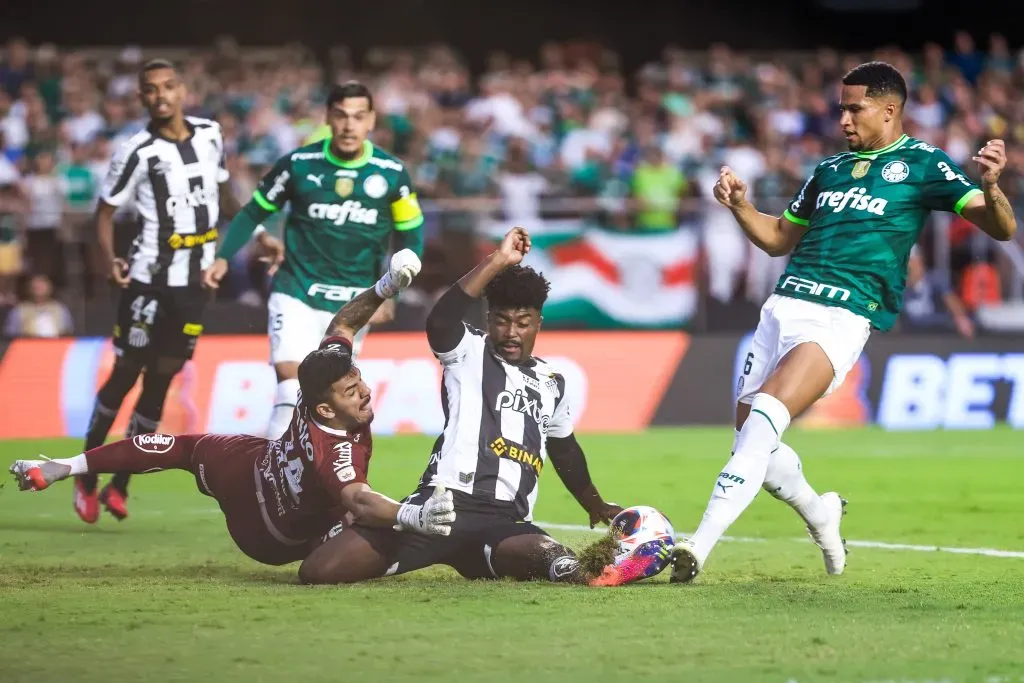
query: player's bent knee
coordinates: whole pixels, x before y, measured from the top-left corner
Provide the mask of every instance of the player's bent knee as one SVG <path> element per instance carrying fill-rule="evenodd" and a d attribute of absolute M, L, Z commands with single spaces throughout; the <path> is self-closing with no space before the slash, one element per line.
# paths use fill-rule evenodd
<path fill-rule="evenodd" d="M 298 574 L 300 582 L 307 585 L 333 585 L 359 582 L 383 576 L 386 571 L 386 560 L 371 544 L 355 531 L 345 530 L 321 544 L 301 563 Z"/>

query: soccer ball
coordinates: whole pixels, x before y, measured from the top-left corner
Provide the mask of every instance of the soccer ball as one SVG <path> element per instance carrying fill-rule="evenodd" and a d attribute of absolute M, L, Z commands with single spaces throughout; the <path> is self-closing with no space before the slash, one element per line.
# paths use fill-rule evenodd
<path fill-rule="evenodd" d="M 614 562 L 617 567 L 628 563 L 634 565 L 638 563 L 645 565 L 640 571 L 638 579 L 651 577 L 661 572 L 669 563 L 669 555 L 667 551 L 675 542 L 675 532 L 668 518 L 655 508 L 648 506 L 633 506 L 622 511 L 612 520 L 610 527 L 621 535 L 619 546 Z"/>

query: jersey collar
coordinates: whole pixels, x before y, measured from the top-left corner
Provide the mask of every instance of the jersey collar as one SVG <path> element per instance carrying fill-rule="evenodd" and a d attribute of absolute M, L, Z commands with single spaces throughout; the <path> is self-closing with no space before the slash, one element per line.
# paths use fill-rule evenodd
<path fill-rule="evenodd" d="M 368 163 L 374 152 L 374 145 L 368 140 L 364 140 L 363 147 L 363 153 L 357 158 L 351 161 L 347 161 L 340 159 L 333 154 L 330 146 L 331 138 L 327 137 L 324 141 L 323 146 L 323 152 L 326 159 L 333 164 L 340 167 L 352 169 L 364 166 Z"/>
<path fill-rule="evenodd" d="M 173 144 L 177 144 L 190 141 L 195 136 L 196 128 L 186 117 L 184 123 L 189 135 L 184 140 L 173 140 L 160 134 L 156 122 L 151 119 L 149 123 L 147 124 L 146 129 L 153 137 L 169 142 Z"/>
<path fill-rule="evenodd" d="M 321 423 L 317 420 L 313 418 L 310 418 L 312 423 L 314 424 L 323 431 L 329 434 L 342 437 L 348 437 L 347 431 L 338 429 L 331 428 Z"/>
<path fill-rule="evenodd" d="M 854 152 L 855 156 L 859 158 L 873 160 L 882 154 L 893 151 L 903 146 L 909 138 L 908 134 L 903 134 L 901 137 L 889 145 L 878 150 L 874 150 L 866 152 Z"/>

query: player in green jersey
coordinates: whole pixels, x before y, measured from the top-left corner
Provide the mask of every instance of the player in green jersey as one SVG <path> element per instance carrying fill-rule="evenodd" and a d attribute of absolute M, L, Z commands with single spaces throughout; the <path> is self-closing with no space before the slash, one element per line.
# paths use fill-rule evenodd
<path fill-rule="evenodd" d="M 689 582 L 700 572 L 712 548 L 762 488 L 794 508 L 823 552 L 827 574 L 841 574 L 846 565 L 846 549 L 839 529 L 846 502 L 832 491 L 819 496 L 804 478 L 799 456 L 780 440 L 793 415 L 799 415 L 820 398 L 834 391 L 857 361 L 872 329 L 889 330 L 900 312 L 910 252 L 931 210 L 956 212 L 994 238 L 1008 241 L 1017 229 L 1011 206 L 996 183 L 1006 163 L 1004 141 L 991 139 L 974 158 L 981 170 L 981 188 L 971 181 L 943 151 L 903 134 L 901 119 L 908 92 L 902 75 L 888 63 L 870 62 L 854 68 L 842 78 L 840 125 L 850 151 L 822 160 L 781 217 L 760 213 L 745 197 L 747 185 L 724 167 L 714 190 L 717 201 L 729 208 L 752 243 L 771 255 L 793 254 L 772 296 L 765 302 L 737 390 L 736 435 L 732 456 L 719 475 L 699 528 L 691 538 L 678 542 L 673 551 L 673 581 Z"/>
<path fill-rule="evenodd" d="M 260 182 L 254 196 L 233 221 L 217 253 L 217 260 L 204 274 L 204 284 L 215 289 L 228 270 L 228 262 L 267 217 L 289 205 L 282 243 L 260 230 L 257 239 L 273 261 L 275 269 L 268 306 L 271 358 L 278 380 L 274 406 L 266 437 L 278 438 L 288 426 L 299 392 L 298 363 L 317 346 L 338 306 L 376 283 L 390 245 L 394 252 L 407 248 L 422 256 L 422 215 L 408 171 L 400 160 L 375 146 L 367 138 L 375 123 L 372 95 L 365 85 L 353 81 L 333 88 L 327 98 L 327 119 L 331 136 L 300 148 L 279 159 Z M 378 312 L 371 324 L 385 322 L 395 315 L 392 301 Z M 368 326 L 355 338 L 353 356 L 357 355 Z"/>

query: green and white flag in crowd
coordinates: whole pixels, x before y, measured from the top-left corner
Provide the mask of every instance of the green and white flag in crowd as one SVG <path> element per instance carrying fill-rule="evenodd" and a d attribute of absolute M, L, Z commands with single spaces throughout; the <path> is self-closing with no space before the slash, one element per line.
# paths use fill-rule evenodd
<path fill-rule="evenodd" d="M 532 248 L 524 263 L 544 273 L 552 284 L 550 297 L 544 309 L 545 326 L 560 328 L 615 329 L 669 329 L 683 327 L 696 312 L 698 299 L 696 272 L 699 249 L 698 236 L 691 229 L 654 234 L 622 233 L 593 228 L 578 230 L 532 233 Z"/>

